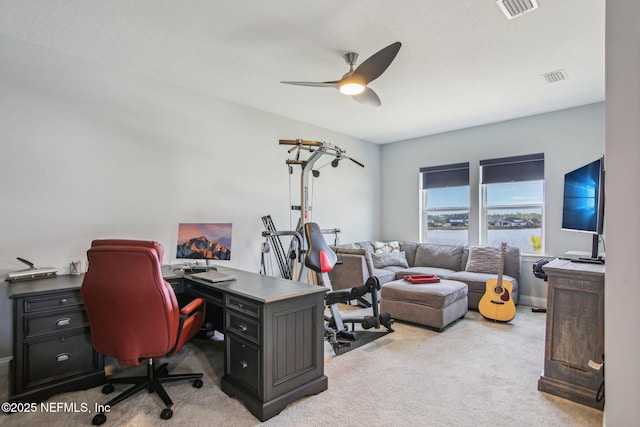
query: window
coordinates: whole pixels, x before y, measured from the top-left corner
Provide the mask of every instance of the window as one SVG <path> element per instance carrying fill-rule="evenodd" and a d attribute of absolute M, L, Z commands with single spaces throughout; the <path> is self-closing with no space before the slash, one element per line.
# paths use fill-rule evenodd
<path fill-rule="evenodd" d="M 468 241 L 469 217 L 469 162 L 456 164 L 421 168 L 421 190 L 420 241 L 432 243 L 466 245 Z"/>
<path fill-rule="evenodd" d="M 544 154 L 539 154 L 529 155 L 480 161 L 481 185 L 481 243 L 487 245 L 498 245 L 502 242 L 506 242 L 510 245 L 519 247 L 523 253 L 539 253 L 544 251 L 543 231 L 544 203 Z"/>

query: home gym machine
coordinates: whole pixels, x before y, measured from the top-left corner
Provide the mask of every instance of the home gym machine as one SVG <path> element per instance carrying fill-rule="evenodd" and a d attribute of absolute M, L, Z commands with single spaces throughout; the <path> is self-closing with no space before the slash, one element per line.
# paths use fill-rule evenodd
<path fill-rule="evenodd" d="M 277 231 L 269 215 L 262 218 L 266 229 L 262 234 L 266 239 L 263 248 L 261 273 L 266 273 L 265 255 L 273 246 L 282 277 L 326 286 L 329 290 L 325 296 L 325 303 L 329 310 L 330 315 L 324 316 L 327 323 L 325 327 L 326 337 L 332 346 L 336 356 L 350 350 L 351 342 L 357 340 L 356 323 L 361 325 L 363 329 L 379 328 L 384 325 L 388 332 L 392 332 L 392 319 L 388 313 L 379 313 L 378 296 L 380 284 L 374 276 L 363 285 L 337 291 L 333 291 L 328 274 L 339 261 L 338 256 L 326 243 L 323 234 L 337 234 L 340 230 L 336 229 L 322 230 L 315 222 L 310 222 L 312 210 L 309 186 L 309 173 L 318 178 L 320 172 L 314 169 L 314 165 L 321 156 L 326 155 L 335 157 L 331 162 L 332 167 L 337 167 L 342 159 L 346 158 L 364 168 L 363 164 L 345 155 L 345 151 L 336 146 L 323 142 L 299 140 L 280 140 L 280 145 L 292 145 L 288 153 L 296 152 L 294 158 L 286 161 L 289 173 L 293 175 L 293 165 L 301 165 L 301 173 L 300 206 L 290 206 L 293 211 L 300 210 L 300 217 L 295 231 Z M 371 294 L 373 315 L 343 318 L 338 308 L 338 303 L 348 303 L 367 294 Z M 286 254 L 280 239 L 283 235 L 291 237 L 289 250 Z M 300 159 L 301 151 L 307 151 L 311 153 L 305 161 Z M 352 330 L 347 329 L 350 322 Z"/>

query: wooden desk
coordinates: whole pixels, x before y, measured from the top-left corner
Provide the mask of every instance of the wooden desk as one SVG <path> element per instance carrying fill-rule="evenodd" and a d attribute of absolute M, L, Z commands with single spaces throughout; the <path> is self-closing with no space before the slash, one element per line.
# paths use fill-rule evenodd
<path fill-rule="evenodd" d="M 603 380 L 602 370 L 594 370 L 588 364 L 589 360 L 602 364 L 604 351 L 604 281 L 605 265 L 574 263 L 568 260 L 556 259 L 542 267 L 548 276 L 547 313 L 544 370 L 538 382 L 538 389 L 565 398 L 602 410 L 605 402 L 596 400 L 596 395 Z"/>
<path fill-rule="evenodd" d="M 319 393 L 327 389 L 328 380 L 324 373 L 324 296 L 326 288 L 233 269 L 219 269 L 239 276 L 235 281 L 211 283 L 164 268 L 163 275 L 176 292 L 182 292 L 192 297 L 202 297 L 209 303 L 208 312 L 215 311 L 223 314 L 222 331 L 225 337 L 225 368 L 220 387 L 225 393 L 242 401 L 253 415 L 264 421 L 278 414 L 289 404 L 305 396 Z"/>
<path fill-rule="evenodd" d="M 254 416 L 263 421 L 276 415 L 289 404 L 304 396 L 320 393 L 327 389 L 328 380 L 324 373 L 324 338 L 323 317 L 325 288 L 232 269 L 225 269 L 239 276 L 237 280 L 213 284 L 163 267 L 163 277 L 171 283 L 179 299 L 204 298 L 219 330 L 225 334 L 225 370 L 220 386 L 225 393 L 242 401 Z M 104 356 L 93 350 L 88 320 L 80 294 L 83 276 L 60 276 L 53 278 L 8 284 L 8 293 L 14 304 L 14 347 L 9 401 L 40 402 L 57 393 L 94 387 L 105 383 Z"/>

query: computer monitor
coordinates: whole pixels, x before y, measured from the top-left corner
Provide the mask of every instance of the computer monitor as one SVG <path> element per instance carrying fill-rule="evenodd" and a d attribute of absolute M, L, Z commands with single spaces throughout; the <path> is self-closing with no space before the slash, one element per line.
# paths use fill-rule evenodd
<path fill-rule="evenodd" d="M 208 260 L 231 260 L 231 247 L 232 227 L 232 223 L 180 223 L 178 229 L 178 233 L 176 253 L 176 259 Z"/>
<path fill-rule="evenodd" d="M 562 229 L 585 232 L 593 234 L 591 258 L 598 259 L 598 240 L 603 231 L 604 205 L 604 157 L 565 174 L 562 220 Z"/>

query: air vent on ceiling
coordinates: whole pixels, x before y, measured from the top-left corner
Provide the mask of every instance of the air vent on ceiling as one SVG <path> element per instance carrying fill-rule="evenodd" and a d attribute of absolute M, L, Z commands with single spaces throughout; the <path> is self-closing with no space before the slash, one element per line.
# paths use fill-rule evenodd
<path fill-rule="evenodd" d="M 548 83 L 554 83 L 568 79 L 568 75 L 564 69 L 560 69 L 562 70 L 553 71 L 553 72 L 546 73 L 542 75 Z"/>
<path fill-rule="evenodd" d="M 508 19 L 512 19 L 521 16 L 526 13 L 538 8 L 537 0 L 496 0 L 499 6 Z"/>

